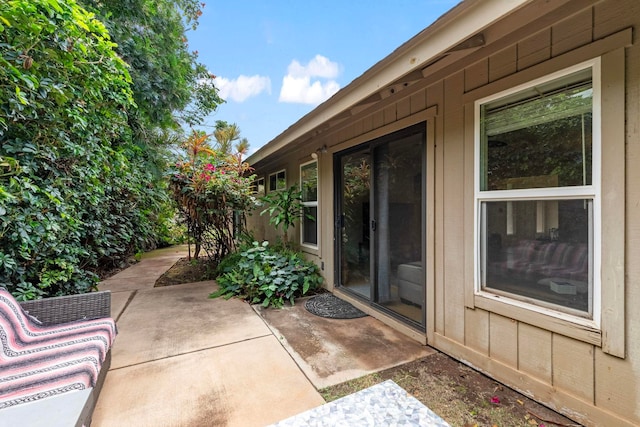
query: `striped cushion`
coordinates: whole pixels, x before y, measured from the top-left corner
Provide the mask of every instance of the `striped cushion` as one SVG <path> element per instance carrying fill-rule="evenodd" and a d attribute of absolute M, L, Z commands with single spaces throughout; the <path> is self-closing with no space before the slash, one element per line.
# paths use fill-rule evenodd
<path fill-rule="evenodd" d="M 115 322 L 110 318 L 78 321 L 55 326 L 42 326 L 37 324 L 26 314 L 7 290 L 0 289 L 0 409 L 72 390 L 77 390 L 95 386 L 101 366 L 115 338 L 116 332 Z"/>

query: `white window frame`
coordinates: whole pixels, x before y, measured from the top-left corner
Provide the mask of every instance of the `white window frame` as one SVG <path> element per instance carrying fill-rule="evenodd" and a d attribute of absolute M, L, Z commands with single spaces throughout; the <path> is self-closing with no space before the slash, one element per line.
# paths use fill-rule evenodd
<path fill-rule="evenodd" d="M 573 66 L 475 101 L 474 106 L 474 163 L 475 167 L 474 184 L 474 298 L 484 306 L 480 300 L 488 301 L 491 306 L 506 305 L 516 309 L 523 309 L 575 324 L 599 330 L 601 325 L 601 280 L 600 276 L 601 260 L 601 236 L 602 228 L 601 205 L 601 163 L 602 159 L 601 142 L 601 62 L 599 57 Z M 482 279 L 481 258 L 482 203 L 493 201 L 522 201 L 543 199 L 563 200 L 578 199 L 593 199 L 593 280 L 592 318 L 587 318 L 567 313 L 488 291 L 481 288 Z M 592 70 L 593 105 L 592 116 L 592 184 L 576 187 L 537 188 L 506 190 L 481 191 L 481 145 L 482 141 L 481 128 L 481 105 L 517 93 L 535 86 L 565 77 L 588 68 Z M 507 307 L 507 312 L 515 312 Z"/>
<path fill-rule="evenodd" d="M 316 164 L 316 168 L 317 192 L 316 200 L 307 202 L 303 201 L 302 204 L 305 207 L 316 207 L 317 211 L 316 222 L 316 245 L 308 242 L 304 242 L 304 218 L 301 218 L 300 225 L 300 240 L 301 246 L 312 249 L 318 249 L 319 245 L 320 237 L 319 204 L 320 190 L 320 182 L 319 165 L 317 160 L 313 160 L 300 164 L 300 189 L 302 190 L 304 187 L 302 169 L 304 167 L 314 163 Z"/>
<path fill-rule="evenodd" d="M 260 177 L 255 180 L 255 191 L 256 195 L 260 196 L 264 196 L 266 194 L 265 177 Z"/>
<path fill-rule="evenodd" d="M 268 192 L 285 190 L 287 187 L 286 181 L 287 183 L 286 170 L 284 169 L 275 172 L 268 175 Z M 285 175 L 284 176 L 284 186 L 280 187 L 278 187 L 278 175 L 280 175 L 281 174 Z M 271 177 L 275 175 L 276 187 L 274 188 L 271 187 Z"/>

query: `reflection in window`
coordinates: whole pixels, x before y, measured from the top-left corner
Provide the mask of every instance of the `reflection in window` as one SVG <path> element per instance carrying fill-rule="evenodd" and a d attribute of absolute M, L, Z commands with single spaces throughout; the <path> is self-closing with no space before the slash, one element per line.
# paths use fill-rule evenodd
<path fill-rule="evenodd" d="M 283 170 L 269 175 L 269 191 L 277 191 L 286 189 L 286 172 L 287 171 Z"/>
<path fill-rule="evenodd" d="M 483 290 L 500 291 L 582 312 L 590 312 L 591 293 L 589 287 L 593 254 L 590 242 L 592 207 L 591 200 L 543 200 L 545 201 L 483 202 L 481 209 L 482 236 L 484 244 L 482 254 L 484 267 L 482 284 Z M 509 234 L 507 215 L 512 215 L 513 232 Z M 511 203 L 511 210 L 506 209 Z"/>
<path fill-rule="evenodd" d="M 595 192 L 592 186 L 593 152 L 593 102 L 592 69 L 588 68 L 558 79 L 534 85 L 529 88 L 478 105 L 480 110 L 479 201 L 481 291 L 495 293 L 580 316 L 591 317 L 593 310 L 593 223 Z"/>
<path fill-rule="evenodd" d="M 300 169 L 300 177 L 302 194 L 303 216 L 301 221 L 302 229 L 302 243 L 305 244 L 316 246 L 318 241 L 317 216 L 318 218 L 318 180 L 317 161 L 302 165 Z"/>

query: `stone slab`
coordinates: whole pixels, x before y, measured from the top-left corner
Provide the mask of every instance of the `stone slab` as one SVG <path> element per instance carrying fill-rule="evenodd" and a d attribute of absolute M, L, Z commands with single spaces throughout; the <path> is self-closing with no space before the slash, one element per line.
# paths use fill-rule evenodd
<path fill-rule="evenodd" d="M 270 427 L 334 427 L 339 426 L 358 427 L 381 426 L 408 427 L 450 427 L 450 425 L 435 413 L 391 380 L 381 383 L 287 419 L 275 424 Z"/>
<path fill-rule="evenodd" d="M 292 359 L 273 336 L 269 335 L 227 345 L 124 368 L 111 370 L 108 374 L 93 417 L 92 427 L 151 426 L 216 426 L 241 427 L 264 426 L 324 404 L 324 400 L 296 366 Z"/>
<path fill-rule="evenodd" d="M 305 299 L 300 299 L 294 307 L 289 306 L 282 309 L 264 309 L 259 306 L 253 307 L 265 320 L 275 336 L 280 338 L 281 342 L 307 376 L 318 389 L 334 385 L 372 373 L 400 365 L 433 354 L 435 350 L 422 345 L 370 316 L 354 319 L 328 319 L 311 314 L 304 307 Z"/>
<path fill-rule="evenodd" d="M 128 366 L 204 349 L 211 348 L 267 335 L 271 333 L 260 317 L 256 315 L 251 306 L 238 299 L 225 300 L 208 298 L 209 294 L 218 288 L 214 281 L 194 283 L 142 290 L 137 292 L 118 321 L 118 334 L 112 352 L 112 369 Z"/>

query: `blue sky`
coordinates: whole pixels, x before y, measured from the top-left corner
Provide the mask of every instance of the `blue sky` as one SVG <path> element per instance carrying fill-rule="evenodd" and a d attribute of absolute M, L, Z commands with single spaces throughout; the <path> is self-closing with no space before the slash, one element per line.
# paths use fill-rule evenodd
<path fill-rule="evenodd" d="M 275 137 L 341 88 L 345 86 L 457 4 L 459 0 L 327 0 L 323 1 L 249 0 L 206 1 L 198 30 L 188 33 L 189 49 L 198 51 L 199 58 L 217 78 L 216 85 L 227 102 L 221 105 L 216 113 L 208 118 L 207 125 L 213 125 L 218 119 L 237 124 L 241 130 L 241 135 L 249 140 L 252 153 Z"/>

